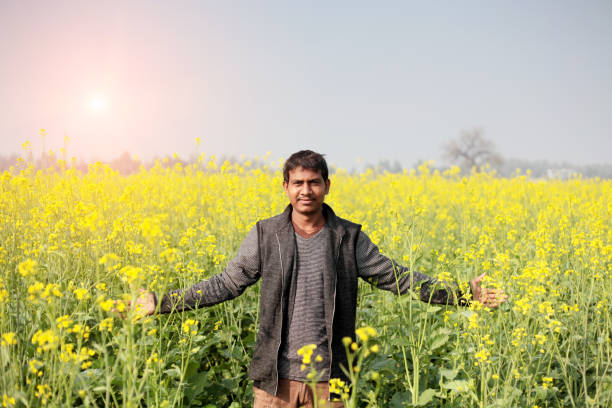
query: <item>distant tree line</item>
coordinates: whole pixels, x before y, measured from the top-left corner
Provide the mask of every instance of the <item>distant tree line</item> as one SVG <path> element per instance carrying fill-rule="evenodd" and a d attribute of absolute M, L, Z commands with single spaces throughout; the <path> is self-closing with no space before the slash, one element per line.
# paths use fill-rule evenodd
<path fill-rule="evenodd" d="M 89 169 L 89 165 L 99 162 L 105 163 L 122 175 L 127 175 L 139 172 L 141 168 L 150 169 L 157 165 L 166 168 L 173 167 L 179 164 L 183 166 L 191 165 L 197 163 L 203 168 L 207 168 L 212 161 L 218 168 L 225 162 L 232 164 L 247 164 L 251 168 L 262 168 L 268 164 L 264 159 L 258 158 L 245 158 L 239 159 L 233 156 L 221 156 L 220 158 L 210 157 L 203 160 L 196 156 L 192 156 L 188 159 L 183 159 L 176 155 L 160 157 L 156 157 L 147 161 L 142 161 L 138 158 L 133 156 L 126 151 L 116 158 L 109 160 L 93 160 L 88 162 L 82 159 L 65 160 L 65 168 L 73 168 L 83 173 L 87 173 Z M 59 168 L 58 158 L 44 153 L 40 157 L 36 158 L 29 157 L 25 160 L 16 154 L 5 156 L 0 155 L 0 172 L 14 170 L 23 168 L 30 163 L 37 169 L 45 169 L 51 167 Z"/>
<path fill-rule="evenodd" d="M 459 137 L 442 145 L 442 155 L 449 165 L 435 166 L 429 164 L 430 170 L 444 172 L 452 165 L 458 166 L 464 175 L 476 171 L 494 172 L 498 177 L 514 177 L 519 169 L 522 175 L 529 170 L 531 178 L 538 179 L 544 178 L 567 179 L 579 174 L 586 178 L 612 179 L 612 164 L 599 164 L 577 165 L 566 162 L 553 162 L 545 160 L 527 160 L 502 157 L 497 151 L 493 142 L 485 138 L 480 128 L 460 132 Z M 154 157 L 151 161 L 142 162 L 125 151 L 117 158 L 104 162 L 123 175 L 135 174 L 142 168 L 149 169 L 156 165 L 171 167 L 180 164 L 184 166 L 199 163 L 200 168 L 209 168 L 212 161 L 217 167 L 226 162 L 233 164 L 247 164 L 251 168 L 265 168 L 268 163 L 265 158 L 239 158 L 228 156 L 203 158 L 192 155 L 189 159 L 183 159 L 177 156 Z M 364 169 L 380 173 L 402 173 L 404 168 L 399 161 L 384 159 L 375 164 L 366 163 L 359 169 L 352 168 L 349 173 L 356 173 Z M 52 166 L 57 167 L 58 158 L 44 153 L 39 158 L 32 158 L 31 150 L 25 160 L 39 170 Z M 6 156 L 0 156 L 0 171 L 23 168 L 26 164 L 17 154 Z M 64 162 L 66 167 L 74 168 L 85 174 L 88 170 L 89 163 L 81 159 Z M 421 160 L 414 164 L 412 168 L 416 169 L 425 162 Z M 333 173 L 336 169 L 333 167 L 329 170 Z"/>
<path fill-rule="evenodd" d="M 501 177 L 510 177 L 517 174 L 517 170 L 524 172 L 529 170 L 531 178 L 552 178 L 565 179 L 573 177 L 579 174 L 588 178 L 598 177 L 607 179 L 612 178 L 612 164 L 605 164 L 577 165 L 566 162 L 559 163 L 542 160 L 504 159 L 497 151 L 493 142 L 485 138 L 482 129 L 477 128 L 470 130 L 463 130 L 458 138 L 450 141 L 443 145 L 443 157 L 450 163 L 459 166 L 464 173 L 474 170 L 478 171 L 484 168 L 486 172 L 493 170 Z"/>
<path fill-rule="evenodd" d="M 503 158 L 492 141 L 484 137 L 483 129 L 476 128 L 474 129 L 461 131 L 459 137 L 449 141 L 442 146 L 442 156 L 450 165 L 429 165 L 430 170 L 442 172 L 449 169 L 451 165 L 458 166 L 464 175 L 476 171 L 494 172 L 498 177 L 513 177 L 519 172 L 524 175 L 529 171 L 530 177 L 536 179 L 566 179 L 581 175 L 586 178 L 593 178 L 612 179 L 612 164 L 601 164 L 579 165 L 563 162 L 553 162 L 545 160 L 529 160 L 510 158 Z M 376 165 L 366 164 L 365 168 L 380 172 L 398 173 L 404 170 L 398 161 L 381 160 Z M 412 166 L 415 170 L 426 161 L 420 159 Z"/>
<path fill-rule="evenodd" d="M 612 164 L 599 164 L 577 165 L 566 162 L 552 162 L 544 160 L 526 160 L 511 158 L 503 161 L 497 169 L 497 173 L 502 177 L 510 177 L 515 174 L 517 169 L 521 169 L 523 173 L 529 168 L 532 178 L 567 178 L 572 177 L 576 174 L 580 174 L 585 178 L 591 178 L 612 179 Z"/>

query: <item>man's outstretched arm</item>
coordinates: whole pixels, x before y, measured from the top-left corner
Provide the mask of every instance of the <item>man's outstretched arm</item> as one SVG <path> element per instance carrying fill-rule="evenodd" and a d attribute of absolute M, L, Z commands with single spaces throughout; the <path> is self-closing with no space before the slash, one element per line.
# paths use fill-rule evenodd
<path fill-rule="evenodd" d="M 257 227 L 254 227 L 243 241 L 236 255 L 229 263 L 224 271 L 206 280 L 201 281 L 184 290 L 172 290 L 158 300 L 153 292 L 143 291 L 136 301 L 134 306 L 148 315 L 153 314 L 157 309 L 161 313 L 168 313 L 195 309 L 200 307 L 209 306 L 237 297 L 249 286 L 257 282 L 260 276 L 260 266 Z"/>
<path fill-rule="evenodd" d="M 378 248 L 365 233 L 360 232 L 356 250 L 359 273 L 361 277 L 377 287 L 398 294 L 404 294 L 420 286 L 419 297 L 423 302 L 438 304 L 447 304 L 468 305 L 469 301 L 457 286 L 437 281 L 436 279 L 416 271 L 412 271 L 381 254 Z M 507 297 L 502 290 L 480 288 L 480 283 L 484 276 L 484 274 L 469 282 L 472 293 L 472 299 L 481 301 L 487 307 L 496 307 L 505 301 Z"/>

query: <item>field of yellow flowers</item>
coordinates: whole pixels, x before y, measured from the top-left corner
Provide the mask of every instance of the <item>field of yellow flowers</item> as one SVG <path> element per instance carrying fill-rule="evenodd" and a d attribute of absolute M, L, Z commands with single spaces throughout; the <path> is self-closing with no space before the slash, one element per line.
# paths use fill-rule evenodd
<path fill-rule="evenodd" d="M 126 307 L 142 287 L 161 293 L 185 287 L 222 271 L 256 220 L 279 213 L 286 206 L 279 170 L 226 165 L 157 167 L 124 177 L 102 164 L 92 165 L 86 175 L 67 168 L 41 171 L 25 168 L 3 173 L 0 179 L 0 406 L 249 407 L 252 402 L 252 388 L 246 376 L 258 323 L 258 286 L 232 301 L 199 311 L 144 317 Z M 352 385 L 333 382 L 334 389 L 349 395 L 352 406 L 389 407 L 420 406 L 451 407 L 612 407 L 611 305 L 612 301 L 612 182 L 596 180 L 534 181 L 524 174 L 505 180 L 480 172 L 464 178 L 455 169 L 439 175 L 424 167 L 406 174 L 378 174 L 370 171 L 355 175 L 335 172 L 327 201 L 339 215 L 359 223 L 385 254 L 408 266 L 445 281 L 464 282 L 486 271 L 485 287 L 504 287 L 511 299 L 495 311 L 473 303 L 469 308 L 429 306 L 409 296 L 397 297 L 361 283 L 357 327 L 365 327 L 358 335 Z"/>

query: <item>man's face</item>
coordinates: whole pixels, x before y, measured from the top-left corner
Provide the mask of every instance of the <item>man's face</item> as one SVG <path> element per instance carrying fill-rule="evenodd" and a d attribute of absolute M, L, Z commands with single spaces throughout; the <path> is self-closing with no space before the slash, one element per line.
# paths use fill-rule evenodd
<path fill-rule="evenodd" d="M 282 182 L 287 195 L 294 210 L 301 214 L 308 215 L 315 214 L 321 210 L 325 195 L 329 192 L 330 180 L 325 181 L 320 172 L 301 167 L 297 167 L 289 172 L 289 182 Z"/>

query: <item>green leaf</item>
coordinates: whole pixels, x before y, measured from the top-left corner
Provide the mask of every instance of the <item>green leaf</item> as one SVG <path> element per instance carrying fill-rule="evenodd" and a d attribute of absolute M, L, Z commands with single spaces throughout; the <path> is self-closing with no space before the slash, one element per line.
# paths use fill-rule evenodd
<path fill-rule="evenodd" d="M 234 390 L 238 387 L 239 383 L 238 379 L 234 378 L 227 378 L 229 379 L 225 379 L 221 380 L 221 384 L 220 385 L 230 391 Z"/>
<path fill-rule="evenodd" d="M 459 392 L 465 392 L 469 390 L 470 382 L 466 380 L 455 380 L 447 383 L 443 384 L 444 388 L 454 391 Z"/>
<path fill-rule="evenodd" d="M 430 402 L 431 402 L 433 398 L 436 394 L 436 390 L 428 388 L 430 389 L 427 389 L 419 396 L 417 404 L 414 405 L 418 406 L 424 406 Z"/>
<path fill-rule="evenodd" d="M 458 372 L 456 369 L 450 370 L 452 369 L 440 369 L 439 371 L 441 375 L 442 376 L 449 380 L 454 380 L 456 377 Z"/>
<path fill-rule="evenodd" d="M 396 299 L 394 299 L 394 301 L 401 305 L 405 305 L 411 301 L 412 300 L 410 296 L 401 296 Z"/>
<path fill-rule="evenodd" d="M 434 350 L 442 346 L 447 343 L 449 339 L 449 335 L 442 335 L 434 337 L 430 347 L 430 350 Z"/>
<path fill-rule="evenodd" d="M 398 337 L 394 338 L 391 342 L 396 345 L 403 346 L 409 346 L 411 345 L 410 340 L 406 337 L 401 336 L 403 337 Z"/>
<path fill-rule="evenodd" d="M 200 364 L 199 362 L 194 360 L 190 360 L 187 365 L 186 369 L 185 370 L 184 378 L 186 381 L 190 381 L 190 379 L 198 373 L 198 371 Z"/>
<path fill-rule="evenodd" d="M 460 313 L 461 315 L 467 318 L 471 317 L 475 312 L 471 310 L 465 310 Z"/>
<path fill-rule="evenodd" d="M 2 365 L 0 368 L 2 368 L 4 370 L 8 365 L 10 361 L 8 350 L 8 348 L 2 347 L 0 347 L 0 354 L 1 356 L 0 361 L 4 363 Z"/>
<path fill-rule="evenodd" d="M 377 356 L 370 365 L 370 370 L 377 371 L 388 370 L 390 371 L 394 370 L 395 364 L 397 363 L 393 359 L 381 356 Z"/>
<path fill-rule="evenodd" d="M 393 395 L 393 396 L 390 402 L 390 408 L 402 408 L 406 407 L 408 403 L 411 399 L 411 393 L 407 392 L 398 392 Z"/>
<path fill-rule="evenodd" d="M 426 310 L 427 313 L 435 313 L 442 309 L 441 308 L 440 306 L 435 306 L 429 305 Z"/>
<path fill-rule="evenodd" d="M 200 394 L 205 388 L 209 383 L 208 372 L 200 372 L 191 378 L 189 382 L 189 386 L 184 389 L 185 396 L 192 400 Z"/>
<path fill-rule="evenodd" d="M 181 377 L 181 373 L 179 368 L 175 365 L 174 366 L 164 371 L 165 374 L 175 379 L 179 379 Z"/>

